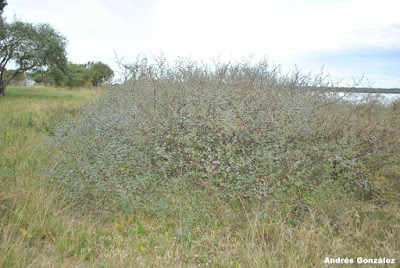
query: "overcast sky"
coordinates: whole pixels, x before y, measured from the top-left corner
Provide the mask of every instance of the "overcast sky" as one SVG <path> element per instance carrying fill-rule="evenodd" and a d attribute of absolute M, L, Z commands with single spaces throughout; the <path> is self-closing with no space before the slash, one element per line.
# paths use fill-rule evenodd
<path fill-rule="evenodd" d="M 252 55 L 256 58 L 267 56 L 270 60 L 282 65 L 284 70 L 288 70 L 296 64 L 304 70 L 318 72 L 322 67 L 335 78 L 342 78 L 347 81 L 365 74 L 374 87 L 400 87 L 400 21 L 398 0 L 241 0 L 78 0 L 60 1 L 54 0 L 9 0 L 4 12 L 7 21 L 12 22 L 14 18 L 33 23 L 49 23 L 69 40 L 67 50 L 69 60 L 75 63 L 84 63 L 88 61 L 101 61 L 107 63 L 116 71 L 115 52 L 127 62 L 132 61 L 140 54 L 158 54 L 162 51 L 169 59 L 179 56 L 206 61 L 218 55 L 223 58 L 235 61 Z"/>

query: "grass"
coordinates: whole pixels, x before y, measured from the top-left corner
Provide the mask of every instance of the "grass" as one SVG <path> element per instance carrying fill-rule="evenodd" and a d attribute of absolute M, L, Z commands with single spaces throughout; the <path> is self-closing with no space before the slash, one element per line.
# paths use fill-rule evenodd
<path fill-rule="evenodd" d="M 54 124 L 61 123 L 66 114 L 76 116 L 77 108 L 95 94 L 89 90 L 73 90 L 54 88 L 40 88 L 10 87 L 7 92 L 8 96 L 0 100 L 0 267 L 241 267 L 325 267 L 324 258 L 376 258 L 383 257 L 396 259 L 397 266 L 400 261 L 400 217 L 398 196 L 393 196 L 382 204 L 369 200 L 362 200 L 342 191 L 338 188 L 321 185 L 320 191 L 315 191 L 302 209 L 289 203 L 261 203 L 249 206 L 242 202 L 232 207 L 218 201 L 218 197 L 212 195 L 204 197 L 209 205 L 204 210 L 210 213 L 210 217 L 192 219 L 186 215 L 160 216 L 146 214 L 140 211 L 120 212 L 82 213 L 61 200 L 44 193 L 41 182 L 45 179 L 41 167 L 49 161 L 52 149 L 46 138 L 51 133 Z M 394 163 L 386 172 L 390 176 L 400 176 L 400 164 Z"/>

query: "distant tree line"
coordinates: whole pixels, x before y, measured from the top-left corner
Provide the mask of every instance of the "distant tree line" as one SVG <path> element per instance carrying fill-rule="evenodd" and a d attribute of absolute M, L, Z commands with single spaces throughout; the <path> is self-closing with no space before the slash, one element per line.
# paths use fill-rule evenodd
<path fill-rule="evenodd" d="M 39 70 L 32 73 L 32 77 L 35 82 L 50 85 L 73 87 L 85 87 L 92 86 L 96 87 L 106 82 L 110 82 L 114 75 L 113 70 L 107 65 L 101 62 L 89 62 L 85 64 L 80 64 L 68 63 L 64 66 L 58 67 L 57 66 L 49 68 L 46 70 Z"/>

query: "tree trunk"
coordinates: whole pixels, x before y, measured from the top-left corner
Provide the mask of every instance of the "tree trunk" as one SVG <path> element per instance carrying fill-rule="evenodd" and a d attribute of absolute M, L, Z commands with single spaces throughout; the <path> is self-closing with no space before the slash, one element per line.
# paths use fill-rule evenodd
<path fill-rule="evenodd" d="M 0 81 L 0 95 L 3 97 L 5 97 L 5 83 L 2 81 Z"/>
<path fill-rule="evenodd" d="M 0 95 L 3 97 L 5 97 L 5 93 L 6 87 L 15 76 L 20 72 L 22 72 L 22 69 L 19 69 L 15 71 L 8 79 L 4 81 L 3 78 L 2 74 L 0 80 Z"/>

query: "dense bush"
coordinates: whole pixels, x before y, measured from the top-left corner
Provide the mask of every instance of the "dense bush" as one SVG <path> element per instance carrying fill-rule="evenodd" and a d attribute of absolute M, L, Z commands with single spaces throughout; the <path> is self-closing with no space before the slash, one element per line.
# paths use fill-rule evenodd
<path fill-rule="evenodd" d="M 268 201 L 274 200 L 299 202 L 324 187 L 342 187 L 364 198 L 376 195 L 384 185 L 373 182 L 374 174 L 386 166 L 389 162 L 398 160 L 399 141 L 396 137 L 399 130 L 399 114 L 378 104 L 374 99 L 355 105 L 342 100 L 336 93 L 327 93 L 324 89 L 330 85 L 323 76 L 306 75 L 297 70 L 285 76 L 279 68 L 263 61 L 254 64 L 247 62 L 238 64 L 218 63 L 211 67 L 187 60 L 180 60 L 170 64 L 163 59 L 156 59 L 155 64 L 150 64 L 144 57 L 134 64 L 125 66 L 132 76 L 120 89 L 110 90 L 93 103 L 82 108 L 79 118 L 60 125 L 52 138 L 59 152 L 50 173 L 49 182 L 58 192 L 79 207 L 96 207 L 106 209 L 121 207 L 126 209 L 141 207 L 151 211 L 166 212 L 185 206 L 201 206 L 201 197 L 212 196 L 220 201 L 245 200 Z"/>

